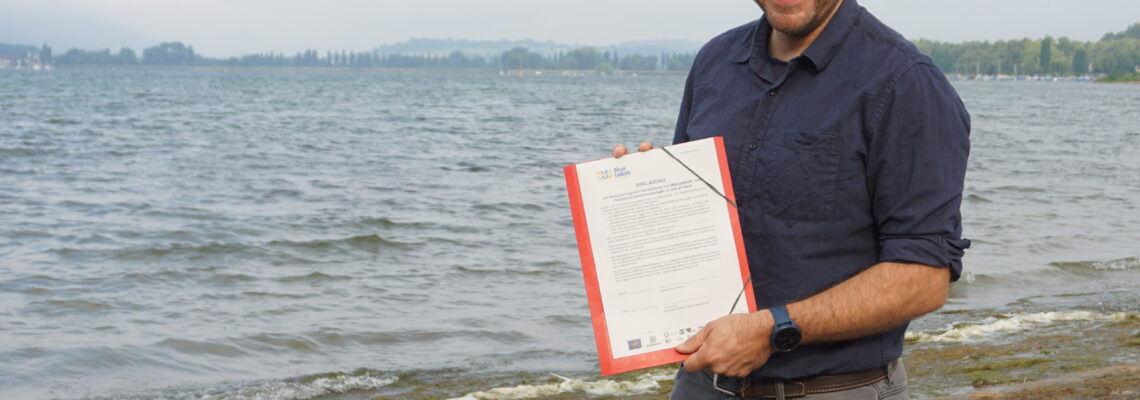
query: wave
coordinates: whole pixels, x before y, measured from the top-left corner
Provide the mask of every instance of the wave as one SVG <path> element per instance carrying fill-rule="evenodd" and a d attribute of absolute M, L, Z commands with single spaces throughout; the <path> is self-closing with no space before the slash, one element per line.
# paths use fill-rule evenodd
<path fill-rule="evenodd" d="M 283 198 L 300 198 L 305 194 L 301 191 L 292 189 L 275 189 L 262 194 L 262 198 L 268 199 Z"/>
<path fill-rule="evenodd" d="M 474 392 L 449 400 L 508 400 L 542 398 L 574 392 L 582 392 L 590 396 L 614 396 L 629 395 L 648 392 L 660 387 L 659 381 L 671 381 L 674 377 L 674 372 L 655 372 L 645 374 L 635 379 L 626 381 L 622 380 L 601 379 L 592 381 L 573 379 L 551 374 L 562 382 L 534 385 L 521 385 L 509 387 L 503 387 Z"/>
<path fill-rule="evenodd" d="M 279 250 L 323 251 L 330 250 L 355 250 L 376 254 L 388 249 L 401 249 L 414 246 L 418 243 L 392 241 L 375 234 L 368 234 L 343 238 L 302 241 L 276 240 L 262 244 L 213 242 L 201 245 L 178 243 L 144 246 L 138 246 L 113 249 L 93 249 L 69 247 L 57 248 L 47 251 L 68 259 L 85 259 L 89 257 L 106 258 L 122 261 L 149 261 L 179 259 L 199 260 L 204 257 L 243 256 L 254 258 L 282 259 L 286 262 L 297 264 L 311 263 L 311 260 L 283 254 Z"/>
<path fill-rule="evenodd" d="M 66 257 L 81 257 L 87 254 L 108 254 L 112 259 L 132 261 L 143 261 L 157 259 L 163 259 L 171 257 L 193 257 L 215 255 L 230 255 L 248 252 L 261 253 L 260 249 L 255 246 L 233 243 L 212 243 L 201 245 L 190 245 L 178 243 L 161 246 L 130 247 L 112 250 L 93 250 L 70 248 L 53 249 L 52 252 Z"/>
<path fill-rule="evenodd" d="M 204 388 L 169 388 L 141 394 L 92 397 L 85 398 L 91 400 L 132 400 L 155 399 L 178 400 L 199 400 L 203 399 L 220 400 L 307 400 L 323 398 L 331 396 L 373 391 L 396 383 L 399 378 L 370 370 L 359 370 L 351 373 L 322 374 L 280 381 L 263 381 L 224 385 L 220 387 Z"/>
<path fill-rule="evenodd" d="M 968 202 L 981 203 L 992 203 L 991 200 L 983 196 L 972 193 L 966 196 L 965 196 L 964 200 Z"/>
<path fill-rule="evenodd" d="M 20 169 L 0 168 L 0 175 L 34 175 L 38 172 L 35 170 L 30 168 L 24 169 Z M 0 154 L 4 153 L 4 149 L 0 149 Z M 8 196 L 0 197 L 1 198 L 8 198 Z"/>
<path fill-rule="evenodd" d="M 221 273 L 219 274 L 214 274 L 203 280 L 213 286 L 221 286 L 225 287 L 232 286 L 239 286 L 251 282 L 257 281 L 260 278 L 253 276 L 240 273 Z"/>
<path fill-rule="evenodd" d="M 319 353 L 322 344 L 313 339 L 302 335 L 267 333 L 264 333 L 248 337 L 247 339 L 239 341 L 245 348 L 251 348 L 260 351 L 277 352 L 283 350 L 287 350 L 308 353 Z"/>
<path fill-rule="evenodd" d="M 452 168 L 452 166 L 445 165 L 438 168 L 441 170 L 446 171 L 451 171 L 474 172 L 478 173 L 483 172 L 491 172 L 493 169 L 490 167 L 482 165 L 478 165 L 468 162 L 460 162 L 460 163 L 453 165 L 458 168 Z"/>
<path fill-rule="evenodd" d="M 371 227 L 390 228 L 424 228 L 429 227 L 434 224 L 422 222 L 403 222 L 395 221 L 389 218 L 383 217 L 364 217 L 359 219 L 355 222 L 360 225 Z"/>
<path fill-rule="evenodd" d="M 391 231 L 408 232 L 414 231 L 425 232 L 443 232 L 464 234 L 465 233 L 480 233 L 485 232 L 481 229 L 474 226 L 445 224 L 436 222 L 410 220 L 405 221 L 383 217 L 362 217 L 345 224 L 346 228 L 365 230 L 372 230 L 381 229 L 381 232 Z M 430 242 L 445 241 L 456 242 L 451 238 L 431 237 L 422 240 Z"/>
<path fill-rule="evenodd" d="M 105 302 L 77 299 L 75 300 L 57 300 L 35 301 L 31 302 L 29 306 L 29 311 L 35 313 L 51 316 L 56 316 L 74 314 L 82 314 L 106 312 L 116 308 Z"/>
<path fill-rule="evenodd" d="M 45 121 L 47 124 L 58 125 L 77 125 L 81 123 L 80 121 L 72 119 L 60 118 L 52 118 Z"/>
<path fill-rule="evenodd" d="M 316 271 L 311 273 L 303 275 L 288 276 L 274 279 L 277 281 L 284 283 L 307 282 L 321 282 L 332 281 L 349 280 L 354 279 L 350 276 L 338 275 L 331 275 Z"/>
<path fill-rule="evenodd" d="M 143 272 L 130 272 L 119 275 L 116 279 L 129 283 L 145 284 L 174 283 L 185 281 L 197 278 L 201 275 L 216 276 L 217 272 L 223 270 L 219 267 L 192 267 L 181 269 L 167 269 L 155 271 Z"/>
<path fill-rule="evenodd" d="M 544 321 L 548 324 L 554 326 L 577 327 L 585 327 L 590 326 L 590 320 L 587 316 L 581 315 L 551 315 L 544 318 Z"/>
<path fill-rule="evenodd" d="M 229 358 L 247 356 L 249 353 L 239 347 L 230 345 L 171 338 L 156 343 L 157 346 L 167 348 L 177 352 L 193 355 L 207 354 Z"/>
<path fill-rule="evenodd" d="M 355 332 L 334 328 L 323 328 L 313 331 L 294 333 L 261 333 L 248 336 L 220 339 L 214 343 L 194 342 L 204 346 L 220 346 L 251 351 L 276 354 L 285 351 L 304 353 L 315 353 L 336 352 L 350 345 L 362 345 L 366 346 L 437 342 L 457 338 L 465 339 L 476 338 L 507 344 L 517 344 L 531 341 L 535 338 L 525 333 L 513 330 L 469 329 L 449 331 L 439 330 L 359 331 Z M 158 344 L 163 347 L 170 347 L 171 343 L 163 341 Z M 178 343 L 182 343 L 182 339 L 168 339 Z"/>
<path fill-rule="evenodd" d="M 906 342 L 967 342 L 980 340 L 1000 334 L 1026 330 L 1051 323 L 1065 321 L 1087 321 L 1092 320 L 1115 321 L 1127 321 L 1140 319 L 1140 314 L 1132 314 L 1123 312 L 1107 314 L 1084 311 L 1063 312 L 1014 313 L 991 317 L 979 322 L 964 322 L 954 324 L 944 331 L 932 333 L 908 331 L 905 335 Z"/>
<path fill-rule="evenodd" d="M 60 148 L 44 147 L 8 147 L 0 147 L 0 155 L 7 157 L 36 157 L 56 154 L 62 151 Z M 34 169 L 30 171 L 34 173 Z"/>
<path fill-rule="evenodd" d="M 460 266 L 454 266 L 453 270 L 462 273 L 481 275 L 541 275 L 551 272 L 551 270 L 528 270 L 512 268 L 498 269 L 488 269 Z"/>
<path fill-rule="evenodd" d="M 505 202 L 499 202 L 497 203 L 476 203 L 470 207 L 474 210 L 484 212 L 492 212 L 499 213 L 512 211 L 543 212 L 543 207 L 539 205 L 531 203 Z"/>
<path fill-rule="evenodd" d="M 1046 192 L 1046 189 L 1039 187 L 1027 186 L 1007 185 L 1005 186 L 1001 186 L 993 189 L 999 191 L 1011 191 L 1021 193 L 1042 193 Z"/>
<path fill-rule="evenodd" d="M 38 274 L 30 276 L 17 278 L 4 281 L 0 281 L 0 289 L 11 290 L 25 286 L 34 286 L 55 285 L 63 283 L 69 283 L 70 281 L 63 280 L 52 276 Z"/>
<path fill-rule="evenodd" d="M 1108 271 L 1131 270 L 1140 269 L 1140 257 L 1130 257 L 1121 259 L 1092 261 L 1064 262 L 1055 262 L 1049 264 L 1052 266 L 1069 270 L 1085 270 Z"/>
<path fill-rule="evenodd" d="M 278 293 L 259 291 L 247 291 L 242 293 L 242 295 L 253 297 L 279 298 L 292 299 L 304 299 L 310 296 L 288 293 Z"/>
<path fill-rule="evenodd" d="M 336 239 L 325 239 L 301 242 L 289 241 L 272 241 L 267 243 L 272 246 L 293 247 L 320 250 L 348 247 L 375 252 L 379 252 L 380 249 L 391 248 L 402 248 L 413 246 L 415 243 L 409 243 L 393 241 L 384 238 L 376 234 L 368 234 Z"/>

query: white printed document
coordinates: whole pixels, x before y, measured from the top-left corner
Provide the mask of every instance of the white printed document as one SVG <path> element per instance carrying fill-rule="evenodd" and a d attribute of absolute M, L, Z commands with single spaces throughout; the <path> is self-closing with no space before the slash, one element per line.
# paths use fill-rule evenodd
<path fill-rule="evenodd" d="M 609 375 L 681 361 L 687 357 L 673 350 L 709 322 L 730 313 L 749 313 L 756 309 L 722 138 L 715 137 L 622 156 L 572 165 L 564 168 L 602 374 Z"/>

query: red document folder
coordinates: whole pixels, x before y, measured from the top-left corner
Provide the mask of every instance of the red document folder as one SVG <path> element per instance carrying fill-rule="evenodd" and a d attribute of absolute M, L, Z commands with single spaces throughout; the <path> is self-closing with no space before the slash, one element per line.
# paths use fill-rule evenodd
<path fill-rule="evenodd" d="M 581 179 L 601 179 L 601 176 L 579 176 L 578 166 L 583 164 L 564 166 L 564 171 L 585 283 L 588 300 L 602 375 L 610 375 L 683 361 L 688 357 L 675 351 L 674 347 L 683 342 L 679 340 L 668 347 L 650 352 L 618 358 L 614 356 L 615 345 L 625 345 L 619 338 L 611 338 L 609 334 L 606 306 L 603 301 L 595 256 L 595 244 L 591 243 L 590 227 L 587 222 L 584 202 L 593 200 L 583 198 Z M 723 287 L 717 295 L 734 297 L 743 291 L 742 305 L 736 307 L 740 312 L 747 305 L 747 312 L 755 312 L 756 306 L 737 213 L 728 165 L 721 136 L 703 140 L 715 141 L 716 160 L 718 165 L 719 176 L 702 176 L 705 182 L 719 181 L 726 199 L 723 203 L 731 223 L 732 234 L 735 244 L 735 253 L 727 257 L 739 265 L 740 283 L 732 287 Z M 707 322 L 725 315 L 730 310 L 726 308 L 709 316 Z M 685 144 L 668 147 L 674 149 Z"/>

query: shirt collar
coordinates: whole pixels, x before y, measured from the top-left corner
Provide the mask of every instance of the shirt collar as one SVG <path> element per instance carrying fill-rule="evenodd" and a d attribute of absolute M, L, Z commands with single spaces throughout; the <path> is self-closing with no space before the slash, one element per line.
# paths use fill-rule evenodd
<path fill-rule="evenodd" d="M 839 52 L 843 43 L 850 34 L 856 24 L 862 9 L 855 0 L 844 0 L 839 9 L 822 33 L 804 52 L 802 56 L 810 60 L 815 66 L 818 72 L 824 70 Z"/>
<path fill-rule="evenodd" d="M 743 63 L 748 61 L 751 55 L 759 31 L 764 31 L 761 27 L 762 25 L 766 26 L 767 22 L 763 17 L 758 21 L 753 23 L 747 34 L 741 36 L 733 43 L 730 55 L 730 60 L 739 63 Z M 764 40 L 763 45 L 766 49 L 766 40 Z"/>
<path fill-rule="evenodd" d="M 858 5 L 856 0 L 844 0 L 838 10 L 819 37 L 804 52 L 801 57 L 805 58 L 811 62 L 819 72 L 825 69 L 834 58 L 856 24 L 862 9 Z M 734 44 L 730 56 L 730 60 L 740 63 L 748 62 L 751 58 L 758 58 L 762 60 L 768 60 L 770 56 L 767 39 L 772 31 L 765 17 L 761 17 L 753 26 L 747 35 L 740 37 Z"/>

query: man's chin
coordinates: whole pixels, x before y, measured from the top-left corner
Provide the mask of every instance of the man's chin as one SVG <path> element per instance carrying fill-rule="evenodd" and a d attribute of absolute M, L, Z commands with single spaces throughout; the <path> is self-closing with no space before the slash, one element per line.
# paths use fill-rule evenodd
<path fill-rule="evenodd" d="M 806 19 L 798 16 L 794 17 L 786 17 L 768 17 L 768 22 L 774 30 L 786 35 L 796 37 L 801 37 L 810 34 L 818 24 L 813 21 L 809 18 Z"/>

